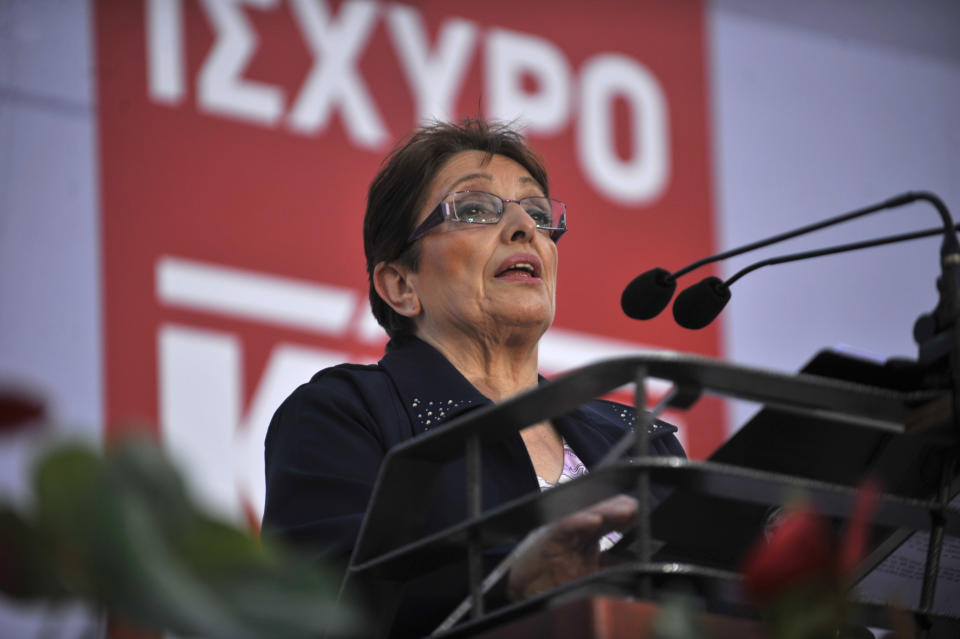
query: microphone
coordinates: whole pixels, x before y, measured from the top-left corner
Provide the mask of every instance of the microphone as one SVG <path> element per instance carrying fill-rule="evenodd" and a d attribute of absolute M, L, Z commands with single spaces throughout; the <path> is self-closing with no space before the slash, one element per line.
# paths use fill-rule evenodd
<path fill-rule="evenodd" d="M 805 226 L 795 230 L 783 233 L 699 260 L 671 274 L 664 269 L 659 267 L 646 271 L 632 280 L 624 290 L 621 296 L 621 307 L 625 314 L 631 318 L 643 320 L 652 319 L 666 308 L 676 289 L 676 279 L 702 266 L 774 244 L 881 210 L 898 207 L 919 199 L 936 200 L 935 205 L 940 200 L 930 194 L 909 192 L 894 197 L 883 202 Z M 952 221 L 947 222 L 948 216 L 945 220 L 945 228 L 952 227 Z"/>
<path fill-rule="evenodd" d="M 651 319 L 659 314 L 669 303 L 676 288 L 676 278 L 663 268 L 654 268 L 634 278 L 624 290 L 621 296 L 621 307 L 625 314 L 633 319 L 644 320 Z"/>
<path fill-rule="evenodd" d="M 725 307 L 731 296 L 729 284 L 714 276 L 710 276 L 687 288 L 678 295 L 673 306 L 673 315 L 675 320 L 680 326 L 693 330 L 704 328 L 712 322 Z"/>
<path fill-rule="evenodd" d="M 874 247 L 887 244 L 903 242 L 944 233 L 944 228 L 936 227 L 920 231 L 889 236 L 775 257 L 756 262 L 742 269 L 725 281 L 714 276 L 708 277 L 682 291 L 676 298 L 673 308 L 673 317 L 680 326 L 693 330 L 704 328 L 712 322 L 724 308 L 731 297 L 730 286 L 746 274 L 765 266 L 813 258 Z M 960 230 L 960 224 L 951 227 L 952 230 Z"/>

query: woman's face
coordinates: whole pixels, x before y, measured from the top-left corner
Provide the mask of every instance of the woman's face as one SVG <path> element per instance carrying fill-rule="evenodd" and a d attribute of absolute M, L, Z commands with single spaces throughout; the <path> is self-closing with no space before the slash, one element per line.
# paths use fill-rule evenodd
<path fill-rule="evenodd" d="M 476 224 L 448 221 L 433 229 L 420 239 L 421 256 L 418 271 L 409 274 L 409 280 L 419 298 L 422 311 L 416 319 L 418 335 L 438 335 L 459 334 L 481 339 L 499 339 L 534 334 L 537 339 L 551 324 L 554 316 L 557 267 L 557 247 L 545 231 L 537 229 L 533 219 L 514 201 L 506 204 L 502 219 L 496 224 Z M 415 227 L 451 192 L 467 190 L 485 191 L 510 200 L 544 194 L 540 186 L 520 164 L 504 156 L 494 155 L 486 162 L 487 154 L 479 151 L 463 151 L 450 158 L 433 180 Z M 533 265 L 533 273 L 513 266 L 521 263 Z"/>

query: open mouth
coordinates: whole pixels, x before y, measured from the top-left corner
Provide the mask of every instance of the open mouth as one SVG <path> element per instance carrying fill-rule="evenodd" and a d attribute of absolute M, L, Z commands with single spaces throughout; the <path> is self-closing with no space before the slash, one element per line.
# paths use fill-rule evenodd
<path fill-rule="evenodd" d="M 524 262 L 512 266 L 498 274 L 497 277 L 510 273 L 522 275 L 526 274 L 530 277 L 537 277 L 535 266 L 531 264 Z"/>
<path fill-rule="evenodd" d="M 514 256 L 503 263 L 496 275 L 497 278 L 517 279 L 530 279 L 539 278 L 541 273 L 541 266 L 539 260 L 530 256 Z"/>

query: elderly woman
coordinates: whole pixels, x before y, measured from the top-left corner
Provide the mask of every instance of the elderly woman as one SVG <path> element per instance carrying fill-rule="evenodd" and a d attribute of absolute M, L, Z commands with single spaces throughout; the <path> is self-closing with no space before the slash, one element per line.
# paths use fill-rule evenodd
<path fill-rule="evenodd" d="M 554 320 L 559 240 L 566 230 L 566 205 L 549 197 L 547 172 L 521 135 L 505 127 L 467 119 L 462 125 L 436 124 L 421 129 L 393 151 L 371 185 L 364 224 L 364 243 L 373 313 L 390 337 L 385 356 L 375 365 L 344 364 L 323 370 L 295 391 L 275 413 L 266 440 L 266 504 L 263 529 L 328 560 L 345 563 L 353 547 L 382 460 L 390 448 L 474 409 L 499 401 L 538 384 L 538 341 Z M 490 508 L 586 471 L 629 429 L 632 416 L 622 405 L 596 400 L 560 419 L 531 425 L 519 434 L 483 449 L 484 508 Z M 502 596 L 516 599 L 536 593 L 596 570 L 602 537 L 631 523 L 637 506 L 631 498 L 614 498 L 561 521 L 512 567 Z M 464 565 L 452 565 L 406 585 L 391 635 L 419 636 L 430 632 L 467 593 Z M 450 469 L 430 519 L 435 530 L 464 518 L 462 466 Z M 659 423 L 650 433 L 652 454 L 683 455 L 671 427 Z"/>

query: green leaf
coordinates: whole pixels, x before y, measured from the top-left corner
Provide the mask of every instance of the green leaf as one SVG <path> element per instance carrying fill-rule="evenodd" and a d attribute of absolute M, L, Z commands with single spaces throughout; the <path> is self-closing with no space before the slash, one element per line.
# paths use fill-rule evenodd
<path fill-rule="evenodd" d="M 46 587 L 39 594 L 67 590 L 94 605 L 101 606 L 141 628 L 216 639 L 253 639 L 265 636 L 295 639 L 316 637 L 328 631 L 341 634 L 362 629 L 355 607 L 336 604 L 337 580 L 297 557 L 263 544 L 250 533 L 211 517 L 190 500 L 179 473 L 152 441 L 140 439 L 123 442 L 108 451 L 104 459 L 84 447 L 72 445 L 54 449 L 39 461 L 35 474 L 37 502 L 36 532 L 24 519 L 11 512 L 6 527 L 14 540 L 39 540 L 31 555 L 51 557 L 47 567 L 31 560 L 28 569 Z"/>
<path fill-rule="evenodd" d="M 0 591 L 7 596 L 18 600 L 59 599 L 69 594 L 59 578 L 55 564 L 46 549 L 41 533 L 38 529 L 10 508 L 6 506 L 0 506 Z"/>

